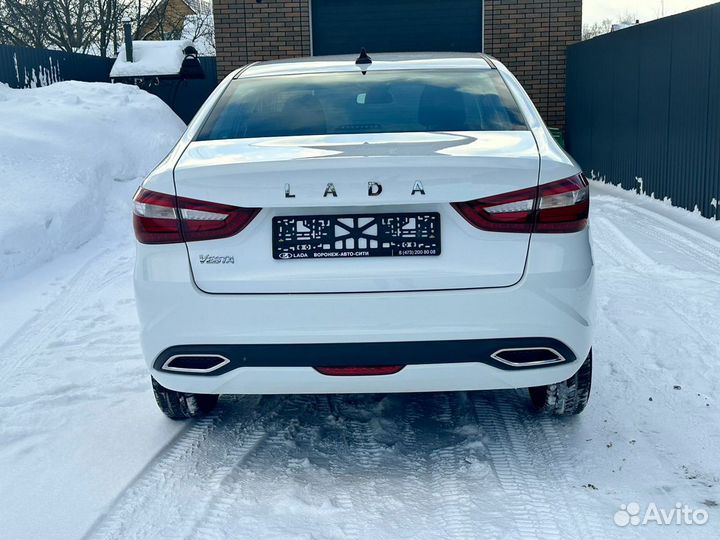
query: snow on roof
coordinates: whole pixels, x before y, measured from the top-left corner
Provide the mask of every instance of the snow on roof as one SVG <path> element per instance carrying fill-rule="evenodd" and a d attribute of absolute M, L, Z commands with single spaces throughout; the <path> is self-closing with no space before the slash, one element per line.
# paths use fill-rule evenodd
<path fill-rule="evenodd" d="M 110 73 L 110 78 L 178 75 L 185 57 L 183 50 L 188 46 L 193 46 L 192 40 L 170 40 L 168 41 L 133 41 L 133 62 L 127 62 L 124 44 L 120 49 L 119 53 Z"/>

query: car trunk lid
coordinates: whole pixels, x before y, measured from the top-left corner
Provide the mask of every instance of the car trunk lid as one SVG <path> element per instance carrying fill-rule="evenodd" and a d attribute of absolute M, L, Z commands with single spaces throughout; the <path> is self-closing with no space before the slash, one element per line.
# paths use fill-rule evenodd
<path fill-rule="evenodd" d="M 195 285 L 208 293 L 327 293 L 411 291 L 513 286 L 523 276 L 530 233 L 500 233 L 475 229 L 449 203 L 467 201 L 538 185 L 539 158 L 534 138 L 529 131 L 504 132 L 420 133 L 304 136 L 192 142 L 174 168 L 177 196 L 262 210 L 239 234 L 226 238 L 186 243 Z M 411 256 L 348 257 L 296 260 L 273 257 L 273 218 L 308 216 L 402 215 L 437 215 L 439 219 L 440 254 Z"/>

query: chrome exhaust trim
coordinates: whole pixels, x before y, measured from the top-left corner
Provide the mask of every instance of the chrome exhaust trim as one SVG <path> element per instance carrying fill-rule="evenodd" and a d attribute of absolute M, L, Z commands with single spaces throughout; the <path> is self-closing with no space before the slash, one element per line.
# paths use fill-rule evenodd
<path fill-rule="evenodd" d="M 172 356 L 166 360 L 161 369 L 164 371 L 171 371 L 185 373 L 190 373 L 205 374 L 213 372 L 221 368 L 230 363 L 230 360 L 224 356 L 217 354 L 180 354 Z M 181 366 L 172 366 L 173 362 L 185 358 L 214 358 L 218 360 L 208 367 L 202 368 L 197 368 Z"/>
<path fill-rule="evenodd" d="M 506 365 L 514 367 L 529 367 L 553 364 L 565 362 L 566 358 L 555 349 L 548 347 L 527 347 L 525 348 L 506 348 L 498 350 L 491 354 L 491 358 Z M 547 358 L 522 361 L 522 352 L 532 353 L 533 351 L 537 354 L 533 355 L 537 358 L 539 351 L 547 351 Z M 516 357 L 516 360 L 511 360 L 512 355 Z M 532 354 L 527 356 L 533 356 Z"/>

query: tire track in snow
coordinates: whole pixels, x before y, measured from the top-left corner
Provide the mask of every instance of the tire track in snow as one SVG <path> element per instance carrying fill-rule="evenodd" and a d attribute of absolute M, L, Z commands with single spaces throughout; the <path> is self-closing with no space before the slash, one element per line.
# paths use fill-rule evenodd
<path fill-rule="evenodd" d="M 298 456 L 323 465 L 329 478 L 318 480 L 312 470 L 308 473 L 320 486 L 329 481 L 325 495 L 336 505 L 330 509 L 315 508 L 323 517 L 319 534 L 337 531 L 345 538 L 366 538 L 385 524 L 384 534 L 404 538 L 403 532 L 422 531 L 425 537 L 460 538 L 503 536 L 510 529 L 517 538 L 562 538 L 599 536 L 574 492 L 571 502 L 562 487 L 573 487 L 572 464 L 550 418 L 530 417 L 517 398 L 506 394 L 439 394 L 384 397 L 379 404 L 365 398 L 342 396 L 297 396 L 261 398 L 253 408 L 246 398 L 224 404 L 216 415 L 194 423 L 142 472 L 87 534 L 85 538 L 201 538 L 255 537 L 260 529 L 268 537 L 288 537 L 288 523 L 268 521 L 264 515 L 256 518 L 255 511 L 268 512 L 277 501 L 272 492 L 277 488 L 281 504 L 297 504 L 290 496 L 308 478 L 303 470 L 291 468 Z M 468 458 L 478 456 L 486 463 L 486 450 L 504 493 L 494 501 L 486 499 L 492 484 L 475 481 Z M 384 426 L 397 435 L 399 446 L 379 440 Z M 388 493 L 389 486 L 410 501 L 395 501 L 402 515 L 388 515 L 397 494 Z M 307 495 L 314 500 L 322 488 L 314 487 Z M 240 412 L 251 408 L 256 411 L 244 419 Z M 472 438 L 467 431 L 474 426 L 480 429 Z M 478 436 L 488 439 L 481 446 Z M 336 416 L 336 427 L 328 416 Z M 295 530 L 301 536 L 306 529 Z"/>
<path fill-rule="evenodd" d="M 123 490 L 105 513 L 101 515 L 85 534 L 83 538 L 87 539 L 104 538 L 121 538 L 126 535 L 126 524 L 133 524 L 134 514 L 146 511 L 151 508 L 150 500 L 157 489 L 167 482 L 172 473 L 172 465 L 186 459 L 196 451 L 201 443 L 214 428 L 219 420 L 219 414 L 213 414 L 192 423 L 189 427 L 178 434 L 175 438 L 155 459 L 150 461 L 131 484 Z"/>
<path fill-rule="evenodd" d="M 607 217 L 595 218 L 602 225 L 593 237 L 594 244 L 611 257 L 620 265 L 650 275 L 658 275 L 659 262 L 649 256 L 624 232 L 616 226 Z M 675 315 L 689 333 L 693 335 L 697 341 L 704 343 L 708 352 L 713 353 L 716 345 L 707 337 L 713 332 L 705 332 L 698 328 L 697 321 L 692 320 L 681 310 L 676 307 L 684 304 L 687 292 L 684 288 L 680 291 L 670 280 L 662 280 L 662 302 L 664 307 Z M 671 247 L 688 258 L 708 268 L 712 266 L 712 257 L 705 254 L 698 260 L 695 255 L 696 248 L 691 244 L 684 243 L 685 250 L 677 240 L 672 240 L 674 235 L 649 226 L 637 226 L 636 232 L 651 238 L 658 242 Z M 628 335 L 628 330 L 611 318 L 607 318 L 624 340 L 634 349 L 636 343 L 633 335 Z M 679 277 L 684 278 L 684 274 L 679 270 Z M 716 266 L 720 267 L 720 259 Z M 709 362 L 704 362 L 710 368 Z M 639 225 L 643 224 L 642 218 Z M 632 225 L 637 225 L 634 220 Z M 645 224 L 649 223 L 649 218 Z"/>
<path fill-rule="evenodd" d="M 508 511 L 519 539 L 558 538 L 559 532 L 548 506 L 541 507 L 539 513 L 537 504 L 542 504 L 545 498 L 545 490 L 542 481 L 537 478 L 537 472 L 530 461 L 529 451 L 525 442 L 517 432 L 518 427 L 513 418 L 506 419 L 507 413 L 499 408 L 496 399 L 482 394 L 472 393 L 471 398 L 476 411 L 478 424 L 487 437 L 485 444 L 490 456 L 493 468 L 503 489 Z"/>
<path fill-rule="evenodd" d="M 466 456 L 463 447 L 453 439 L 449 439 L 446 444 L 431 452 L 430 459 L 431 480 L 435 489 L 433 494 L 435 501 L 436 519 L 443 524 L 444 538 L 456 539 L 460 540 L 475 537 L 488 537 L 488 531 L 482 525 L 472 518 L 473 514 L 477 514 L 476 502 L 472 496 L 473 486 L 460 476 Z M 451 432 L 462 425 L 455 401 L 457 396 L 446 393 L 432 395 L 433 418 L 441 424 L 443 431 Z"/>
<path fill-rule="evenodd" d="M 319 412 L 325 415 L 326 418 L 333 418 L 335 424 L 342 423 L 342 419 L 336 399 L 335 395 L 325 395 L 318 398 L 320 403 Z M 347 490 L 343 490 L 335 496 L 335 503 L 346 516 L 353 516 L 357 514 L 354 498 Z M 361 537 L 361 527 L 359 527 L 356 520 L 352 518 L 342 524 L 341 528 L 345 537 L 352 539 Z M 341 427 L 334 429 L 341 441 L 341 446 L 344 451 L 348 451 L 349 447 L 346 430 Z M 329 469 L 333 476 L 339 480 L 342 474 L 342 469 L 334 459 L 329 465 Z"/>
<path fill-rule="evenodd" d="M 215 507 L 224 500 L 224 492 L 236 471 L 269 437 L 266 423 L 278 414 L 278 409 L 285 403 L 279 398 L 255 399 L 255 408 L 243 403 L 253 398 L 244 398 L 240 400 L 245 406 L 240 407 L 224 404 L 212 415 L 193 422 L 189 428 L 178 435 L 172 444 L 145 468 L 131 485 L 123 491 L 110 508 L 89 530 L 84 538 L 137 538 L 154 537 L 161 528 L 155 520 L 158 516 L 172 517 L 172 536 L 185 538 L 206 515 L 211 516 Z M 166 508 L 168 501 L 176 501 L 187 477 L 198 473 L 195 466 L 199 463 L 210 464 L 210 471 L 203 471 L 200 480 L 202 489 L 197 493 L 188 493 L 188 504 Z M 227 444 L 225 431 L 231 422 L 240 427 L 232 435 L 231 444 Z M 167 511 L 179 509 L 174 516 Z M 247 410 L 250 414 L 241 414 Z"/>
<path fill-rule="evenodd" d="M 275 400 L 280 402 L 280 407 L 264 418 L 264 427 L 252 431 L 244 442 L 233 452 L 228 463 L 214 474 L 214 482 L 211 478 L 211 489 L 203 505 L 202 512 L 192 516 L 193 527 L 188 531 L 183 530 L 182 538 L 195 538 L 222 539 L 227 537 L 228 520 L 233 518 L 232 511 L 244 495 L 252 496 L 247 490 L 242 478 L 245 465 L 250 464 L 251 460 L 267 460 L 272 453 L 272 448 L 282 446 L 286 437 L 290 437 L 298 425 L 298 419 L 309 404 L 309 399 L 305 396 L 295 396 L 291 397 L 276 397 Z M 278 418 L 284 419 L 291 418 L 290 422 L 277 423 Z"/>
<path fill-rule="evenodd" d="M 649 384 L 642 389 L 652 396 L 678 381 L 673 374 L 674 350 L 675 345 L 686 351 L 681 356 L 703 362 L 709 373 L 715 371 L 713 361 L 717 356 L 717 346 L 707 337 L 714 335 L 713 321 L 717 318 L 713 312 L 693 319 L 687 316 L 694 311 L 678 307 L 688 305 L 687 283 L 694 278 L 708 281 L 709 275 L 677 269 L 673 264 L 677 257 L 664 255 L 660 251 L 644 274 L 634 278 L 633 291 L 638 299 L 638 310 L 640 314 L 671 312 L 677 317 L 677 323 L 671 326 L 649 326 L 656 333 L 649 336 L 660 340 L 661 346 L 646 346 L 647 340 L 639 341 L 639 333 L 648 330 L 647 325 L 615 317 L 615 306 L 609 306 L 607 314 L 598 321 L 598 334 L 603 335 L 602 349 L 613 376 L 624 390 L 639 371 Z M 617 227 L 601 229 L 601 234 L 593 236 L 594 244 L 604 252 L 612 251 L 620 264 L 640 248 L 636 240 L 651 240 L 697 263 L 698 269 L 711 268 L 714 255 L 702 253 L 696 258 L 694 242 L 703 234 L 671 221 L 661 216 L 654 217 L 652 212 L 642 210 L 646 216 L 628 218 L 625 208 L 615 219 L 623 226 L 623 230 Z M 644 449 L 642 464 L 650 470 L 670 471 L 679 469 L 691 452 L 665 447 L 652 437 L 660 431 L 644 426 L 631 434 Z M 671 506 L 677 501 L 684 479 L 678 480 L 673 477 L 671 490 L 659 485 L 651 499 L 657 504 Z M 676 537 L 681 532 L 670 528 L 643 534 L 643 528 L 625 528 L 608 537 L 617 537 L 642 538 L 650 534 L 660 538 Z M 702 342 L 712 354 L 692 354 L 685 349 Z M 680 340 L 676 333 L 682 329 L 692 337 Z M 614 466 L 619 473 L 626 466 L 624 458 Z M 698 440 L 689 432 L 688 446 L 692 447 Z M 686 229 L 694 239 L 689 240 L 678 234 Z M 699 241 L 698 246 L 715 243 L 712 238 L 707 238 L 707 242 Z M 607 280 L 612 284 L 613 278 L 629 279 L 623 274 L 611 277 Z M 626 502 L 626 497 L 617 499 L 617 505 Z M 661 225 L 676 232 L 661 229 Z M 657 270 L 666 261 L 664 268 Z M 691 374 L 692 367 L 686 366 Z"/>
<path fill-rule="evenodd" d="M 439 486 L 431 484 L 433 472 L 432 449 L 440 446 L 442 434 L 435 426 L 428 425 L 427 420 L 433 417 L 434 403 L 430 396 L 422 394 L 415 394 L 411 396 L 396 397 L 402 403 L 400 434 L 401 447 L 403 451 L 402 466 L 399 472 L 403 479 L 403 494 L 408 501 L 408 510 L 413 516 L 414 526 L 430 532 L 438 522 L 436 502 L 434 496 Z"/>
<path fill-rule="evenodd" d="M 348 454 L 354 456 L 360 474 L 364 480 L 350 493 L 340 494 L 340 500 L 345 509 L 360 510 L 358 516 L 365 515 L 365 524 L 355 516 L 348 516 L 348 520 L 343 523 L 343 531 L 349 539 L 358 539 L 368 536 L 367 521 L 379 519 L 382 508 L 372 507 L 372 501 L 379 501 L 379 494 L 376 481 L 370 480 L 371 475 L 376 475 L 379 481 L 383 471 L 382 462 L 383 447 L 377 440 L 371 424 L 376 415 L 369 412 L 363 408 L 367 407 L 371 410 L 379 406 L 376 396 L 348 395 L 330 395 L 329 399 L 330 407 L 336 414 L 342 425 L 344 449 Z"/>
<path fill-rule="evenodd" d="M 83 299 L 88 291 L 95 291 L 104 287 L 118 279 L 127 277 L 131 272 L 132 264 L 131 258 L 124 254 L 124 250 L 119 252 L 106 249 L 83 266 L 69 282 L 65 290 L 42 311 L 20 328 L 2 347 L 2 358 L 0 362 L 0 382 L 12 375 L 16 375 L 21 367 L 31 361 L 32 357 L 42 350 L 50 348 L 50 345 L 64 334 L 63 327 L 72 324 L 73 319 L 77 318 L 78 312 L 83 306 Z"/>
<path fill-rule="evenodd" d="M 517 531 L 517 537 L 524 539 L 549 538 L 591 538 L 602 537 L 602 528 L 598 522 L 587 496 L 581 492 L 578 480 L 573 477 L 574 466 L 567 452 L 567 445 L 562 442 L 555 427 L 561 420 L 530 414 L 517 394 L 505 391 L 488 393 L 472 392 L 471 397 L 477 416 L 478 423 L 489 438 L 486 443 L 495 472 L 502 486 L 508 503 L 506 507 Z M 576 488 L 571 494 L 567 488 Z"/>
<path fill-rule="evenodd" d="M 593 217 L 593 222 L 599 226 L 593 228 L 593 240 L 596 245 L 619 265 L 632 268 L 637 271 L 643 271 L 656 266 L 656 262 L 627 237 L 609 218 L 600 216 L 602 217 Z M 604 240 L 609 236 L 613 236 L 613 242 L 609 243 Z M 620 252 L 624 256 L 617 256 Z"/>
<path fill-rule="evenodd" d="M 617 216 L 617 220 L 632 228 L 635 233 L 671 249 L 693 260 L 706 269 L 710 275 L 716 276 L 718 267 L 720 267 L 720 246 L 718 242 L 700 232 L 673 221 L 661 215 L 640 207 L 633 206 L 629 208 L 622 207 L 612 208 L 612 212 Z M 614 236 L 623 238 L 627 246 L 632 246 L 632 250 L 637 253 L 643 251 L 626 234 L 613 225 Z M 657 265 L 662 263 L 648 256 L 653 265 Z M 603 218 L 610 222 L 610 216 Z"/>

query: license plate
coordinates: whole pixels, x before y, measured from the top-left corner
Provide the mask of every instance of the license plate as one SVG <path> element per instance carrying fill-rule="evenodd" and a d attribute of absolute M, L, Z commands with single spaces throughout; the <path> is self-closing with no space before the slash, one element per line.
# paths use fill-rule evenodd
<path fill-rule="evenodd" d="M 273 218 L 273 258 L 282 260 L 301 259 L 414 256 L 438 256 L 441 252 L 440 227 L 440 215 L 436 213 L 424 213 L 329 215 L 309 216 L 289 216 Z"/>

